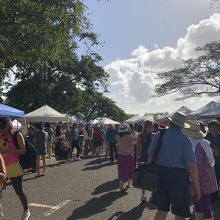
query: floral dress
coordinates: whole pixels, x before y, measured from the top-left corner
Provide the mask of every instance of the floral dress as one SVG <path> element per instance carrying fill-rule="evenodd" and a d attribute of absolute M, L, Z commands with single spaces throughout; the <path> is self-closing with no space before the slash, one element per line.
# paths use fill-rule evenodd
<path fill-rule="evenodd" d="M 217 191 L 218 189 L 215 173 L 214 168 L 209 165 L 205 152 L 200 144 L 199 143 L 196 147 L 195 154 L 197 162 L 198 171 L 199 175 L 200 185 L 202 192 L 205 195 L 210 194 Z"/>

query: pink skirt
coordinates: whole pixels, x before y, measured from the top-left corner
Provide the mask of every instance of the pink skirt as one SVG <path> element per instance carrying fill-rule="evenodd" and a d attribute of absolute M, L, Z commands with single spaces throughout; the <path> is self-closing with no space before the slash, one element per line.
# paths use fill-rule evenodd
<path fill-rule="evenodd" d="M 118 155 L 118 176 L 121 181 L 126 182 L 129 180 L 133 179 L 132 178 L 133 173 L 134 169 L 134 160 L 133 155 Z"/>

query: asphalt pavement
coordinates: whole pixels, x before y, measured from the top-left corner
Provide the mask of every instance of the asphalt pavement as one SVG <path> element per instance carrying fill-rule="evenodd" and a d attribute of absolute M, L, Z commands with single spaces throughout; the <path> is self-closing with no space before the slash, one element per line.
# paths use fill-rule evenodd
<path fill-rule="evenodd" d="M 28 198 L 31 214 L 30 220 L 75 220 L 79 219 L 100 220 L 152 220 L 156 210 L 149 210 L 146 205 L 140 203 L 140 199 L 141 191 L 132 187 L 125 192 L 121 192 L 118 188 L 117 169 L 116 163 L 112 163 L 103 157 L 95 158 L 88 158 L 81 161 L 67 160 L 57 162 L 53 159 L 49 161 L 45 177 L 35 178 L 35 174 L 29 173 L 24 176 L 24 190 Z M 2 204 L 4 213 L 4 217 L 0 217 L 3 220 L 20 220 L 22 208 L 18 198 L 9 182 L 6 189 L 3 192 L 3 199 Z M 220 220 L 220 204 L 216 204 L 214 208 L 216 215 L 215 220 Z M 169 213 L 168 220 L 175 219 Z"/>

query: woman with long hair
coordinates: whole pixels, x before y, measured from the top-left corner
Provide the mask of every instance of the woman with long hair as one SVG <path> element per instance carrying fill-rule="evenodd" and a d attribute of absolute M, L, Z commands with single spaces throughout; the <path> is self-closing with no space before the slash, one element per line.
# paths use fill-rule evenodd
<path fill-rule="evenodd" d="M 37 132 L 35 134 L 34 141 L 34 145 L 35 143 L 37 153 L 36 166 L 36 170 L 37 174 L 36 177 L 45 176 L 46 164 L 46 151 L 48 143 L 48 136 L 47 132 L 44 131 L 44 128 L 42 123 L 41 122 L 38 126 Z M 40 174 L 40 160 L 42 160 L 43 164 L 42 174 Z"/>
<path fill-rule="evenodd" d="M 153 130 L 154 130 L 153 123 L 152 121 L 148 120 L 146 120 L 144 124 L 143 130 L 141 134 L 138 135 L 137 146 L 137 154 L 139 158 L 138 159 L 139 162 L 144 163 L 142 162 L 147 162 L 148 157 L 148 153 L 147 153 L 152 139 L 154 135 Z M 142 189 L 141 201 L 144 202 L 146 202 L 146 190 Z"/>
<path fill-rule="evenodd" d="M 118 168 L 119 186 L 121 190 L 121 191 L 125 190 L 131 186 L 131 182 L 134 168 L 134 160 L 133 156 L 134 154 L 134 150 L 133 145 L 137 138 L 134 132 L 132 132 L 129 125 L 125 123 L 124 123 L 119 126 L 118 133 L 116 137 L 117 144 L 118 164 Z M 127 183 L 126 187 L 125 185 L 126 181 Z"/>
<path fill-rule="evenodd" d="M 137 146 L 137 150 L 140 163 L 141 162 L 147 162 L 148 154 L 149 153 L 147 153 L 152 139 L 154 135 L 153 131 L 154 127 L 153 126 L 153 122 L 148 120 L 146 120 L 144 124 L 143 131 L 138 135 Z"/>
<path fill-rule="evenodd" d="M 23 193 L 22 181 L 24 172 L 19 162 L 19 155 L 25 154 L 26 149 L 25 148 L 25 142 L 23 136 L 20 132 L 16 133 L 19 147 L 18 150 L 13 142 L 13 128 L 9 118 L 0 117 L 0 152 L 2 155 L 5 163 L 6 169 L 6 175 L 8 179 L 10 179 L 12 185 L 22 204 L 23 208 L 22 220 L 28 220 L 30 216 L 30 212 L 28 206 L 27 198 L 24 192 Z"/>
<path fill-rule="evenodd" d="M 92 126 L 88 123 L 83 130 L 83 134 L 85 143 L 84 148 L 84 155 L 86 155 L 87 156 L 90 150 L 91 151 L 93 156 L 94 154 L 93 140 L 93 136 L 94 134 Z"/>

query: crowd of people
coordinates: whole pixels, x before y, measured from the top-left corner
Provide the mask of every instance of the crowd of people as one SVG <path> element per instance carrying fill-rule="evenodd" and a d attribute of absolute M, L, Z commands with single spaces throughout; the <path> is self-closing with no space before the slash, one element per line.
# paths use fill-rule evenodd
<path fill-rule="evenodd" d="M 190 202 L 194 204 L 193 210 L 196 220 L 214 220 L 210 204 L 220 200 L 218 193 L 220 177 L 220 125 L 217 120 L 213 120 L 208 123 L 206 128 L 202 122 L 187 120 L 186 116 L 179 112 L 175 112 L 169 120 L 171 124 L 165 130 L 160 151 L 156 162 L 159 167 L 159 182 L 157 192 L 152 194 L 151 198 L 147 202 L 146 190 L 142 188 L 141 195 L 141 202 L 146 203 L 150 201 L 157 209 L 155 216 L 155 220 L 165 220 L 168 212 L 171 211 L 175 216 L 175 220 L 183 220 L 191 216 Z M 74 123 L 69 126 L 60 122 L 56 125 L 48 123 L 42 123 L 28 127 L 28 139 L 32 144 L 36 150 L 37 154 L 36 165 L 36 177 L 45 176 L 47 158 L 49 159 L 54 155 L 57 160 L 72 158 L 77 161 L 81 160 L 89 155 L 95 157 L 104 156 L 109 159 L 111 163 L 117 161 L 119 184 L 120 191 L 124 191 L 131 187 L 134 169 L 141 163 L 150 163 L 157 145 L 160 134 L 160 129 L 166 127 L 152 121 L 146 120 L 144 123 L 134 124 L 123 123 L 119 125 L 95 125 L 78 123 Z M 30 216 L 27 199 L 22 187 L 22 180 L 24 172 L 19 163 L 19 156 L 25 152 L 25 144 L 23 135 L 19 132 L 17 134 L 19 148 L 16 148 L 12 140 L 13 130 L 10 120 L 7 118 L 0 118 L 0 187 L 2 188 L 6 179 L 10 180 L 14 189 L 20 200 L 24 210 L 22 216 L 22 220 L 27 220 Z M 41 159 L 43 163 L 42 170 L 40 164 Z"/>

